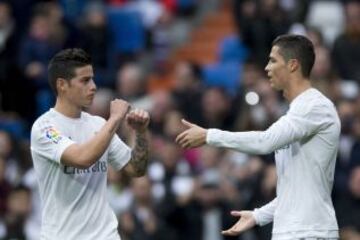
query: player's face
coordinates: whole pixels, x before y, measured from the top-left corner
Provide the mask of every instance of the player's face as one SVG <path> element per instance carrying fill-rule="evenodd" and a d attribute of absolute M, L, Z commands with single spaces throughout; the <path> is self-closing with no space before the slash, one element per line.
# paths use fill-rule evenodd
<path fill-rule="evenodd" d="M 76 105 L 83 108 L 83 107 L 87 108 L 91 105 L 95 95 L 96 89 L 96 85 L 93 79 L 94 77 L 93 69 L 91 65 L 86 65 L 88 66 L 80 67 L 75 69 L 75 75 L 69 82 L 66 88 L 66 94 L 69 100 Z"/>
<path fill-rule="evenodd" d="M 279 47 L 277 46 L 273 46 L 271 50 L 271 52 L 269 56 L 269 61 L 265 69 L 269 78 L 270 83 L 271 87 L 277 90 L 283 90 L 286 86 L 289 76 L 287 67 L 287 63 L 285 61 L 283 57 L 279 52 Z"/>

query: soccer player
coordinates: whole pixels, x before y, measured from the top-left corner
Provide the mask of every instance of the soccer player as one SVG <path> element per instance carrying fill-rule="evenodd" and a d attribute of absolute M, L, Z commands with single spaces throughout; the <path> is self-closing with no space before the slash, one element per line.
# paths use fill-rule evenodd
<path fill-rule="evenodd" d="M 277 197 L 263 207 L 250 211 L 235 211 L 231 214 L 241 218 L 231 228 L 222 232 L 225 235 L 237 235 L 251 228 L 257 224 L 261 226 L 273 221 L 272 240 L 301 239 L 339 239 L 338 227 L 331 198 L 336 157 L 338 149 L 340 130 L 340 122 L 334 104 L 321 93 L 312 87 L 309 77 L 315 58 L 313 44 L 305 37 L 296 35 L 283 35 L 276 38 L 273 43 L 266 70 L 271 85 L 274 89 L 282 91 L 285 98 L 290 104 L 289 111 L 265 131 L 235 132 L 229 132 L 216 129 L 205 129 L 194 124 L 183 120 L 186 130 L 177 136 L 176 141 L 184 148 L 198 147 L 206 143 L 213 146 L 231 148 L 249 154 L 267 154 L 275 151 L 275 155 L 277 174 Z"/>
<path fill-rule="evenodd" d="M 83 109 L 89 107 L 93 100 L 96 90 L 92 65 L 89 55 L 81 49 L 67 49 L 61 51 L 53 57 L 48 66 L 49 83 L 56 96 L 56 105 L 36 120 L 31 131 L 31 151 L 40 191 L 43 206 L 42 219 L 41 240 L 100 240 L 119 240 L 117 219 L 106 199 L 107 171 L 109 164 L 117 170 L 121 170 L 128 175 L 137 177 L 145 174 L 148 158 L 148 145 L 147 130 L 149 122 L 149 115 L 146 111 L 137 109 L 130 110 L 130 105 L 125 101 L 118 99 L 112 101 L 110 107 L 110 115 L 107 121 L 97 116 L 93 116 L 83 111 Z M 136 133 L 135 147 L 131 150 L 115 133 L 125 120 Z"/>

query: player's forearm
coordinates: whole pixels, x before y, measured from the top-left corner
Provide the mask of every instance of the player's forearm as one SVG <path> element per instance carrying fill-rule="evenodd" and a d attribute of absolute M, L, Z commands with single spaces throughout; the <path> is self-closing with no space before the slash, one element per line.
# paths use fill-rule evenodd
<path fill-rule="evenodd" d="M 148 133 L 149 132 L 146 131 L 142 132 L 137 132 L 136 135 L 135 145 L 132 151 L 132 157 L 129 163 L 132 167 L 132 171 L 133 171 L 132 175 L 135 176 L 142 176 L 146 173 L 149 155 L 149 140 Z"/>
<path fill-rule="evenodd" d="M 304 127 L 305 124 L 311 125 L 307 121 L 301 118 L 297 117 L 290 118 L 289 115 L 281 118 L 264 131 L 235 132 L 230 132 L 213 129 L 208 130 L 207 137 L 207 143 L 219 147 L 225 147 L 235 149 L 242 152 L 250 154 L 266 154 L 270 153 L 304 137 L 312 133 L 311 126 Z"/>
<path fill-rule="evenodd" d="M 109 145 L 115 133 L 119 126 L 120 122 L 118 119 L 110 118 L 104 125 L 99 132 L 95 134 L 93 138 L 86 142 L 81 144 L 76 144 L 72 145 L 63 153 L 62 160 L 63 164 L 80 168 L 87 168 L 94 164 L 104 153 Z"/>
<path fill-rule="evenodd" d="M 273 221 L 274 215 L 277 205 L 277 198 L 276 198 L 272 200 L 272 201 L 265 205 L 260 208 L 258 208 L 254 209 L 253 214 L 256 224 L 262 226 L 267 224 Z"/>
<path fill-rule="evenodd" d="M 207 134 L 207 138 L 206 140 L 208 144 L 214 146 L 234 149 L 245 153 L 252 154 L 266 154 L 272 151 L 275 145 L 273 143 L 268 137 L 264 136 L 264 132 L 253 131 L 249 132 L 233 132 L 223 131 L 216 129 L 209 129 Z"/>

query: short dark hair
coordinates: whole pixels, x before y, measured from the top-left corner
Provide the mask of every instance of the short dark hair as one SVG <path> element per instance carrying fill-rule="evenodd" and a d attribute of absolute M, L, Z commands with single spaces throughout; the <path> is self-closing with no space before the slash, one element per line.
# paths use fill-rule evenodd
<path fill-rule="evenodd" d="M 70 49 L 66 49 L 62 50 L 55 55 L 50 61 L 48 68 L 48 77 L 49 85 L 56 95 L 58 94 L 56 86 L 56 82 L 58 78 L 62 78 L 66 80 L 69 80 L 75 76 L 75 69 L 81 67 L 87 66 L 92 64 L 90 56 L 83 49 L 77 48 Z"/>
<path fill-rule="evenodd" d="M 299 61 L 301 66 L 303 76 L 307 78 L 309 77 L 315 60 L 315 56 L 314 47 L 311 41 L 307 38 L 303 36 L 299 35 L 280 35 L 273 41 L 272 46 L 279 46 L 279 52 L 284 58 L 286 62 L 291 59 L 295 59 Z"/>

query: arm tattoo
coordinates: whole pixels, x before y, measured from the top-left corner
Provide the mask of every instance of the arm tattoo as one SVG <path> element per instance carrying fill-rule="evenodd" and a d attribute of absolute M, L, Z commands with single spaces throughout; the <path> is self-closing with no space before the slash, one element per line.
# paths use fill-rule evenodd
<path fill-rule="evenodd" d="M 137 176 L 142 176 L 146 173 L 148 160 L 149 156 L 149 145 L 147 135 L 147 133 L 136 133 L 136 141 L 134 149 L 132 151 L 132 155 L 130 163 L 132 166 L 134 170 L 134 175 Z"/>

